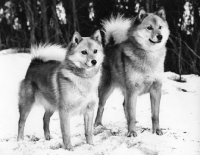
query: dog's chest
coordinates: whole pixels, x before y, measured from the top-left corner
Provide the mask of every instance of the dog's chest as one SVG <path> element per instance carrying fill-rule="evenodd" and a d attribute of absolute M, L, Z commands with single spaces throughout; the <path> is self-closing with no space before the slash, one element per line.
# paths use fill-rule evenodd
<path fill-rule="evenodd" d="M 79 93 L 79 95 L 84 97 L 82 98 L 87 98 L 91 96 L 94 96 L 96 94 L 97 88 L 98 85 L 94 82 L 98 82 L 94 80 L 96 79 L 95 78 L 93 79 L 83 79 L 77 78 L 79 79 L 74 79 L 73 84 L 75 92 L 76 90 L 77 96 Z"/>
<path fill-rule="evenodd" d="M 83 113 L 88 109 L 89 109 L 93 108 L 98 101 L 98 95 L 97 93 L 100 76 L 100 75 L 96 74 L 93 78 L 84 78 L 76 76 L 74 76 L 70 77 L 69 83 L 62 86 L 62 91 L 63 91 L 65 95 L 66 93 L 65 100 L 66 105 L 70 111 L 74 114 L 79 114 Z"/>
<path fill-rule="evenodd" d="M 163 75 L 163 63 L 148 61 L 143 60 L 142 62 L 141 60 L 138 66 L 128 66 L 131 68 L 127 74 L 128 78 L 131 82 L 132 85 L 138 92 L 140 94 L 148 93 L 149 92 L 151 87 L 156 83 L 162 83 Z"/>

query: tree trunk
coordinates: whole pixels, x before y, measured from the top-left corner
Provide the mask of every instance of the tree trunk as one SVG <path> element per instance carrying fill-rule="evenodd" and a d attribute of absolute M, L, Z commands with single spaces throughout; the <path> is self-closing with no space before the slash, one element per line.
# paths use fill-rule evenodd
<path fill-rule="evenodd" d="M 69 42 L 71 38 L 72 33 L 73 35 L 72 28 L 72 24 L 73 26 L 72 22 L 71 13 L 72 15 L 71 10 L 72 10 L 71 5 L 71 0 L 65 0 L 64 2 L 63 0 L 63 5 L 65 9 L 66 15 L 66 19 L 67 23 L 65 29 L 64 28 L 65 34 L 64 38 L 65 38 L 67 43 L 69 43 Z"/>
<path fill-rule="evenodd" d="M 55 32 L 55 42 L 59 43 L 59 33 L 60 35 L 59 31 L 60 32 L 58 19 L 56 11 L 56 0 L 53 0 L 53 4 L 52 8 L 53 14 L 54 28 Z"/>
<path fill-rule="evenodd" d="M 181 62 L 182 56 L 182 41 L 180 33 L 179 35 L 179 39 L 180 37 L 179 42 L 179 54 L 178 59 L 179 73 L 179 79 L 181 82 L 182 78 L 181 76 L 182 74 L 182 66 Z"/>
<path fill-rule="evenodd" d="M 150 9 L 150 0 L 146 0 L 146 11 L 148 12 L 152 11 Z"/>
<path fill-rule="evenodd" d="M 31 5 L 31 0 L 27 0 L 27 3 L 26 0 L 24 0 L 24 3 L 26 11 L 27 20 L 29 21 L 30 31 L 30 44 L 31 44 L 35 43 L 36 39 L 35 38 L 35 30 L 36 24 L 34 19 L 34 15 L 32 10 L 31 7 L 32 3 Z"/>
<path fill-rule="evenodd" d="M 199 31 L 200 21 L 199 21 L 200 19 L 198 7 L 198 3 L 195 2 L 195 0 L 193 0 L 192 3 L 194 14 L 194 32 L 193 30 L 192 35 L 194 46 L 194 51 L 196 55 L 199 55 L 198 52 L 200 48 L 200 43 L 199 45 L 200 37 L 200 29 Z M 192 72 L 196 74 L 199 74 L 197 63 L 198 62 L 197 60 L 197 56 L 194 56 L 193 65 Z"/>
<path fill-rule="evenodd" d="M 43 35 L 43 40 L 44 42 L 48 42 L 49 40 L 48 28 L 47 21 L 47 12 L 46 14 L 47 9 L 46 4 L 46 0 L 41 0 L 41 11 L 42 21 Z"/>
<path fill-rule="evenodd" d="M 72 4 L 72 8 L 73 20 L 73 27 L 74 31 L 79 31 L 79 25 L 77 17 L 76 5 L 75 0 L 71 0 Z"/>

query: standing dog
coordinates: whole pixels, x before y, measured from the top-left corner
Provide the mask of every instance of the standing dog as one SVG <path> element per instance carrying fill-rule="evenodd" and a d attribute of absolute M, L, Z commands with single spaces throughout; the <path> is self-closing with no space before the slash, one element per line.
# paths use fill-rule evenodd
<path fill-rule="evenodd" d="M 49 126 L 50 118 L 58 108 L 59 113 L 62 136 L 65 149 L 72 150 L 72 147 L 70 137 L 70 119 L 73 114 L 84 114 L 85 133 L 87 144 L 93 144 L 92 134 L 93 120 L 94 106 L 98 101 L 98 87 L 101 75 L 101 68 L 104 56 L 101 41 L 100 31 L 98 30 L 90 37 L 81 37 L 79 33 L 75 32 L 72 38 L 72 40 L 67 49 L 61 47 L 57 45 L 47 45 L 30 48 L 34 58 L 29 67 L 24 80 L 22 81 L 19 94 L 19 108 L 20 116 L 18 128 L 18 140 L 23 139 L 24 128 L 26 120 L 35 100 L 38 99 L 45 108 L 45 112 L 43 120 L 44 122 L 44 135 L 46 140 L 50 140 L 50 135 Z"/>
<path fill-rule="evenodd" d="M 149 92 L 150 94 L 152 118 L 153 133 L 157 133 L 158 135 L 162 135 L 162 132 L 159 127 L 159 110 L 161 95 L 162 79 L 162 75 L 164 71 L 164 61 L 166 53 L 166 49 L 165 45 L 169 36 L 169 32 L 168 25 L 166 21 L 165 10 L 162 8 L 154 13 L 146 13 L 144 9 L 142 8 L 135 19 L 128 19 L 118 15 L 117 19 L 112 17 L 109 21 L 104 21 L 103 25 L 105 30 L 106 41 L 105 52 L 105 60 L 103 64 L 102 82 L 99 89 L 99 104 L 97 116 L 95 122 L 95 126 L 102 125 L 102 117 L 105 103 L 115 87 L 121 88 L 124 98 L 124 102 L 123 104 L 128 126 L 128 137 L 137 136 L 136 129 L 136 107 L 137 97 L 142 94 Z"/>

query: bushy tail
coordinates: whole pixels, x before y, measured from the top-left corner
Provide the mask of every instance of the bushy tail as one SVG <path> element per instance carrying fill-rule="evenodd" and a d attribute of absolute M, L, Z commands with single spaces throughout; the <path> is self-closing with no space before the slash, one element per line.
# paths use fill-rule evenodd
<path fill-rule="evenodd" d="M 64 48 L 60 45 L 54 44 L 41 44 L 37 45 L 33 45 L 31 48 L 32 59 L 38 58 L 43 60 L 44 61 L 48 61 L 52 60 L 59 61 L 61 62 L 65 60 L 65 56 L 67 51 L 67 48 Z"/>
<path fill-rule="evenodd" d="M 115 17 L 112 16 L 109 20 L 103 21 L 102 25 L 103 25 L 105 32 L 105 44 L 109 44 L 110 40 L 113 39 L 114 43 L 114 44 L 118 44 L 124 41 L 128 38 L 127 35 L 128 29 L 130 28 L 131 24 L 131 19 L 123 17 L 122 15 L 117 15 L 119 16 Z"/>

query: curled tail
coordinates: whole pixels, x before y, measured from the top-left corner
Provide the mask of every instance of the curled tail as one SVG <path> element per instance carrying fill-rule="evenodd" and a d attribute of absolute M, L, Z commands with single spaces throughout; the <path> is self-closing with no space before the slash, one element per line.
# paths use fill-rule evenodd
<path fill-rule="evenodd" d="M 41 44 L 37 45 L 34 45 L 32 46 L 30 52 L 31 50 L 32 59 L 37 59 L 35 58 L 42 59 L 44 62 L 52 60 L 61 62 L 65 60 L 65 56 L 67 51 L 67 48 L 63 48 L 61 45 L 53 44 Z"/>
<path fill-rule="evenodd" d="M 127 35 L 128 29 L 130 28 L 131 24 L 131 19 L 123 17 L 122 15 L 118 15 L 117 17 L 113 17 L 113 16 L 108 20 L 103 21 L 102 25 L 103 25 L 105 32 L 105 44 L 109 44 L 110 40 L 113 39 L 114 43 L 114 44 L 118 44 L 126 40 L 127 40 L 128 36 Z"/>

